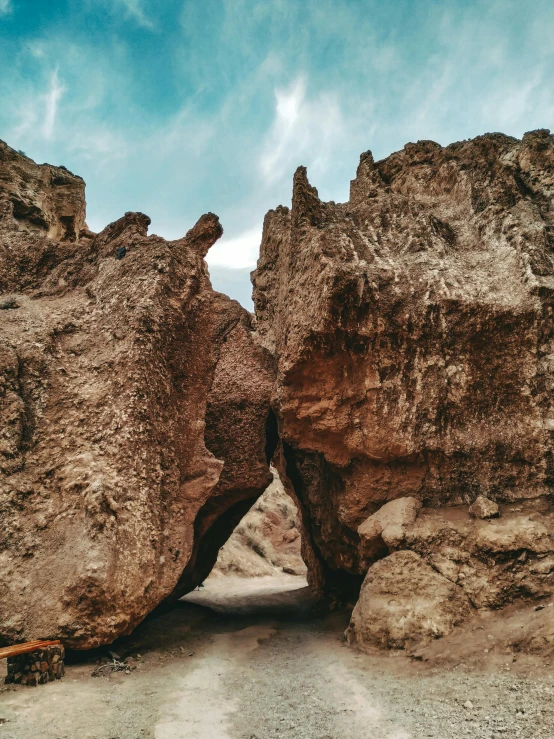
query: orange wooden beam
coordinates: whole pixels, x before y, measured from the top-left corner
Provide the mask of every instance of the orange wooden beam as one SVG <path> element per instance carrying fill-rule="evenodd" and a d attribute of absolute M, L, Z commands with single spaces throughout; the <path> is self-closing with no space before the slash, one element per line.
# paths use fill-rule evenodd
<path fill-rule="evenodd" d="M 9 647 L 0 648 L 0 659 L 4 659 L 10 657 L 17 656 L 21 654 L 30 653 L 49 646 L 60 645 L 60 640 L 42 641 L 38 640 L 21 644 L 17 644 Z"/>

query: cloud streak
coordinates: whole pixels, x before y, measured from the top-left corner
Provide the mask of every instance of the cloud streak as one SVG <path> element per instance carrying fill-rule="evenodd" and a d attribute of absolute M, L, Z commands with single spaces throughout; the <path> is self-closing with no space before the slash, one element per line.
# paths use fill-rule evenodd
<path fill-rule="evenodd" d="M 275 93 L 275 117 L 270 129 L 265 138 L 259 165 L 266 186 L 270 186 L 290 175 L 292 170 L 301 163 L 307 164 L 315 176 L 322 174 L 326 170 L 333 155 L 349 127 L 343 117 L 338 97 L 335 92 L 320 91 L 313 99 L 308 96 L 308 84 L 306 76 L 298 76 L 288 88 L 276 88 Z"/>
<path fill-rule="evenodd" d="M 50 139 L 54 136 L 59 102 L 64 94 L 65 89 L 59 80 L 58 69 L 56 68 L 51 77 L 49 89 L 45 96 L 44 117 L 44 121 L 42 131 L 45 138 Z"/>
<path fill-rule="evenodd" d="M 11 5 L 11 0 L 0 0 L 0 17 L 4 15 L 6 15 L 10 14 L 13 10 L 12 3 Z"/>
<path fill-rule="evenodd" d="M 262 232 L 261 225 L 244 232 L 233 238 L 226 238 L 225 236 L 210 249 L 207 260 L 210 265 L 241 269 L 254 267 L 258 257 L 261 240 Z"/>
<path fill-rule="evenodd" d="M 138 0 L 117 0 L 117 2 L 124 6 L 127 12 L 128 16 L 132 18 L 139 26 L 150 30 L 154 29 L 154 23 L 147 15 L 143 8 L 142 3 Z"/>

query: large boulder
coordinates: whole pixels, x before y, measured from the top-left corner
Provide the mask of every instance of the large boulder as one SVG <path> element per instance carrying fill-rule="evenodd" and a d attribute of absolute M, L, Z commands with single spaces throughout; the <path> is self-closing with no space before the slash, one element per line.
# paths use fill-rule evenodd
<path fill-rule="evenodd" d="M 471 609 L 468 601 L 460 588 L 428 565 L 420 556 L 411 551 L 398 551 L 379 561 L 370 568 L 362 586 L 359 599 L 353 611 L 346 635 L 348 641 L 362 649 L 374 648 L 401 649 L 448 635 L 470 615 Z"/>
<path fill-rule="evenodd" d="M 402 538 L 407 526 L 414 523 L 421 508 L 421 503 L 417 498 L 407 497 L 396 499 L 382 506 L 378 511 L 367 518 L 358 528 L 358 533 L 360 537 L 360 551 L 371 561 L 379 558 L 379 553 L 386 552 L 388 547 L 398 539 Z"/>
<path fill-rule="evenodd" d="M 216 216 L 207 213 L 182 239 L 171 242 L 147 234 L 149 217 L 130 212 L 95 236 L 84 228 L 84 184 L 65 170 L 38 166 L 4 145 L 0 146 L 0 306 L 0 433 L 0 643 L 57 637 L 70 647 L 85 648 L 107 643 L 130 630 L 160 602 L 193 586 L 205 576 L 205 560 L 213 562 L 226 536 L 272 480 L 267 460 L 274 450 L 265 441 L 273 376 L 267 353 L 254 344 L 252 318 L 239 304 L 212 290 L 204 256 L 223 231 Z M 54 188 L 65 188 L 71 196 L 58 198 Z M 70 216 L 75 228 L 59 231 Z"/>
<path fill-rule="evenodd" d="M 554 507 L 545 498 L 502 506 L 502 514 L 498 520 L 478 520 L 471 516 L 465 507 L 451 506 L 440 508 L 424 508 L 414 522 L 403 527 L 385 529 L 385 548 L 382 555 L 408 550 L 415 552 L 436 571 L 460 587 L 474 607 L 498 609 L 516 599 L 543 599 L 554 593 Z M 360 547 L 367 546 L 362 539 Z"/>
<path fill-rule="evenodd" d="M 461 506 L 470 526 L 467 508 L 480 496 L 504 505 L 526 500 L 551 500 L 554 489 L 553 435 L 554 431 L 554 137 L 547 131 L 534 131 L 521 140 L 494 133 L 445 147 L 423 140 L 376 163 L 369 151 L 362 155 L 347 203 L 322 202 L 302 166 L 295 174 L 291 209 L 280 207 L 266 215 L 259 261 L 253 277 L 258 336 L 278 362 L 274 406 L 281 438 L 280 475 L 298 499 L 303 515 L 311 583 L 322 592 L 346 598 L 356 594 L 369 564 L 390 552 L 390 546 L 361 546 L 360 525 L 395 498 L 416 498 L 426 509 Z M 537 510 L 542 525 L 552 532 L 552 520 Z"/>

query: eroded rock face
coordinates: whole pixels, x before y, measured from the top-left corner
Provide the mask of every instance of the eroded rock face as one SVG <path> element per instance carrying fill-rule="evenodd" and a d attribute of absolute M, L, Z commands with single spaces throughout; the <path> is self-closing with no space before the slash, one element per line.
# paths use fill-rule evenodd
<path fill-rule="evenodd" d="M 282 206 L 266 215 L 260 258 L 253 279 L 259 340 L 277 357 L 278 373 L 274 402 L 282 443 L 280 475 L 297 495 L 304 513 L 311 582 L 323 592 L 356 593 L 371 558 L 360 542 L 359 526 L 389 501 L 404 497 L 417 498 L 426 509 L 461 505 L 469 526 L 468 508 L 479 495 L 503 505 L 526 500 L 552 500 L 554 482 L 552 448 L 554 428 L 554 317 L 554 137 L 547 131 L 535 131 L 518 140 L 497 133 L 444 147 L 428 140 L 414 144 L 378 163 L 369 152 L 363 153 L 347 204 L 323 203 L 301 167 L 295 175 L 291 210 Z M 552 522 L 545 512 L 537 512 L 537 523 L 552 533 Z M 389 546 L 375 549 L 373 561 L 389 553 Z"/>
<path fill-rule="evenodd" d="M 184 238 L 171 242 L 147 234 L 149 218 L 132 212 L 94 236 L 84 225 L 83 182 L 64 170 L 36 165 L 4 146 L 0 156 L 0 640 L 61 637 L 68 646 L 91 647 L 129 631 L 160 602 L 176 600 L 208 575 L 224 542 L 271 480 L 269 462 L 273 457 L 286 490 L 298 501 L 303 529 L 302 552 L 314 590 L 331 598 L 363 595 L 353 617 L 350 639 L 359 644 L 401 646 L 447 633 L 474 609 L 502 607 L 515 599 L 542 599 L 554 593 L 554 463 L 552 454 L 554 378 L 554 136 L 539 130 L 517 140 L 496 133 L 443 148 L 432 142 L 413 143 L 379 163 L 363 154 L 348 204 L 322 203 L 302 167 L 295 174 L 292 209 L 280 207 L 266 216 L 260 260 L 253 276 L 257 335 L 248 312 L 211 289 L 204 257 L 222 230 L 214 214 L 203 216 Z"/>
<path fill-rule="evenodd" d="M 376 648 L 401 649 L 450 634 L 455 627 L 463 623 L 470 613 L 469 603 L 461 589 L 431 567 L 418 555 L 411 551 L 398 551 L 381 560 L 371 567 L 362 586 L 359 599 L 354 609 L 346 635 L 349 642 L 363 649 Z"/>
<path fill-rule="evenodd" d="M 431 639 L 444 636 L 480 610 L 491 609 L 497 612 L 511 602 L 545 601 L 554 593 L 554 507 L 543 498 L 501 506 L 500 517 L 494 520 L 480 520 L 471 515 L 465 506 L 447 506 L 440 508 L 423 508 L 413 521 L 382 515 L 387 524 L 381 531 L 379 556 L 384 557 L 370 567 L 346 635 L 349 641 L 363 649 L 380 645 L 389 648 L 423 645 Z M 367 539 L 367 532 L 374 535 L 375 525 L 371 520 L 361 526 L 361 546 L 366 553 L 373 539 Z M 374 516 L 379 521 L 379 513 L 394 504 L 388 503 Z M 522 642 L 529 641 L 530 635 L 521 632 Z"/>
<path fill-rule="evenodd" d="M 55 265 L 72 253 L 72 246 L 82 234 L 85 238 L 90 233 L 85 224 L 85 184 L 83 180 L 63 167 L 55 167 L 47 164 L 38 165 L 27 157 L 15 151 L 0 139 L 0 291 L 4 292 L 19 287 L 37 287 Z M 30 238 L 34 241 L 34 249 L 26 248 Z"/>
<path fill-rule="evenodd" d="M 171 242 L 147 234 L 149 217 L 131 212 L 95 236 L 86 231 L 80 240 L 56 241 L 48 236 L 62 216 L 74 214 L 77 233 L 84 218 L 83 182 L 66 173 L 73 196 L 61 206 L 49 190 L 56 168 L 40 168 L 3 147 L 1 260 L 11 266 L 1 273 L 1 299 L 8 297 L 17 304 L 0 312 L 0 639 L 5 642 L 58 637 L 68 646 L 85 648 L 108 642 L 131 629 L 159 603 L 180 587 L 184 570 L 192 586 L 204 573 L 195 574 L 194 563 L 199 547 L 215 560 L 222 530 L 232 529 L 236 506 L 248 509 L 272 479 L 266 459 L 266 428 L 272 375 L 267 354 L 252 341 L 251 316 L 236 303 L 212 291 L 204 256 L 223 231 L 215 215 L 204 215 L 184 238 Z M 38 208 L 37 229 L 11 217 L 7 204 L 15 191 Z"/>
<path fill-rule="evenodd" d="M 20 230 L 49 237 L 61 241 L 77 241 L 81 232 L 85 228 L 85 184 L 83 179 L 71 173 L 64 167 L 56 167 L 48 164 L 38 165 L 22 153 L 16 152 L 0 140 L 0 228 L 7 231 Z"/>
<path fill-rule="evenodd" d="M 375 513 L 368 517 L 358 528 L 358 532 L 360 539 L 359 551 L 371 563 L 380 557 L 378 556 L 386 552 L 392 541 L 403 538 L 405 534 L 406 527 L 414 523 L 421 508 L 421 503 L 417 498 L 407 497 L 396 499 L 385 504 Z"/>
<path fill-rule="evenodd" d="M 301 556 L 301 538 L 298 511 L 294 503 L 285 491 L 279 479 L 276 475 L 274 480 L 242 520 L 229 539 L 219 552 L 217 561 L 212 573 L 213 577 L 235 576 L 244 577 L 254 577 L 275 575 L 283 572 L 297 576 L 305 575 L 306 568 Z"/>
<path fill-rule="evenodd" d="M 437 571 L 461 587 L 474 607 L 498 609 L 516 599 L 543 599 L 554 593 L 554 508 L 544 498 L 505 506 L 499 519 L 482 521 L 469 516 L 463 507 L 446 507 L 440 510 L 423 509 L 414 524 L 407 526 L 397 538 L 389 540 L 390 551 L 408 549 L 418 553 Z"/>
<path fill-rule="evenodd" d="M 215 565 L 219 551 L 242 519 L 273 479 L 269 466 L 277 441 L 273 418 L 269 403 L 274 376 L 270 355 L 253 342 L 252 317 L 239 304 L 220 294 L 215 294 L 196 314 L 204 316 L 212 327 L 211 334 L 206 337 L 219 351 L 206 409 L 205 443 L 212 454 L 223 463 L 218 481 L 194 519 L 194 546 L 188 562 L 168 601 L 174 601 L 205 580 Z M 197 347 L 201 353 L 210 352 L 210 344 Z"/>

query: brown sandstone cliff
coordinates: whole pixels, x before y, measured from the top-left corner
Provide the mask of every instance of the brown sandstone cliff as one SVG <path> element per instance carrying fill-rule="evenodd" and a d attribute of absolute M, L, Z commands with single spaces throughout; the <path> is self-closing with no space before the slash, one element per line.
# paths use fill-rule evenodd
<path fill-rule="evenodd" d="M 272 374 L 266 353 L 253 343 L 251 316 L 235 302 L 212 290 L 204 257 L 223 231 L 215 215 L 204 215 L 184 238 L 171 242 L 147 234 L 149 217 L 130 212 L 95 236 L 84 228 L 84 182 L 63 169 L 35 164 L 1 144 L 0 153 L 0 641 L 5 642 L 60 636 L 68 646 L 84 648 L 108 642 L 129 630 L 177 588 L 186 589 L 205 577 L 205 564 L 196 562 L 199 550 L 213 565 L 219 546 L 271 480 L 265 445 Z"/>
<path fill-rule="evenodd" d="M 518 140 L 497 133 L 444 147 L 428 140 L 413 144 L 377 163 L 369 152 L 363 153 L 347 204 L 322 203 L 302 166 L 295 174 L 291 211 L 283 206 L 267 213 L 257 270 L 252 274 L 259 341 L 276 357 L 278 369 L 274 402 L 282 445 L 279 468 L 281 476 L 300 501 L 306 533 L 306 552 L 312 584 L 323 592 L 355 597 L 369 565 L 394 552 L 413 552 L 443 580 L 441 599 L 455 599 L 458 609 L 502 605 L 516 597 L 540 598 L 554 592 L 553 486 L 554 382 L 554 137 L 547 131 L 535 131 Z M 383 539 L 380 530 L 364 538 L 358 528 L 387 502 L 408 496 L 423 504 L 422 523 L 399 521 Z M 402 598 L 392 565 L 370 573 L 364 588 Z M 502 505 L 498 523 L 473 523 L 468 508 L 480 494 Z M 366 623 L 375 617 L 369 605 L 364 614 Z M 454 520 L 439 511 L 455 509 Z"/>
<path fill-rule="evenodd" d="M 499 608 L 517 599 L 542 600 L 554 593 L 554 461 L 552 457 L 554 364 L 554 137 L 538 130 L 518 140 L 495 133 L 444 148 L 432 142 L 413 143 L 379 163 L 363 154 L 348 204 L 323 203 L 301 167 L 295 175 L 292 209 L 280 207 L 266 216 L 259 265 L 253 276 L 257 336 L 249 313 L 212 289 L 203 256 L 222 232 L 216 216 L 204 215 L 184 238 L 171 242 L 147 234 L 148 216 L 130 212 L 95 236 L 84 226 L 84 182 L 63 169 L 37 165 L 1 144 L 0 151 L 0 640 L 60 637 L 70 646 L 90 647 L 129 631 L 160 602 L 174 600 L 208 576 L 221 546 L 272 479 L 268 464 L 273 456 L 286 489 L 298 502 L 303 526 L 303 553 L 313 588 L 330 598 L 359 598 L 347 637 L 361 646 L 405 646 L 447 634 L 477 609 Z"/>

